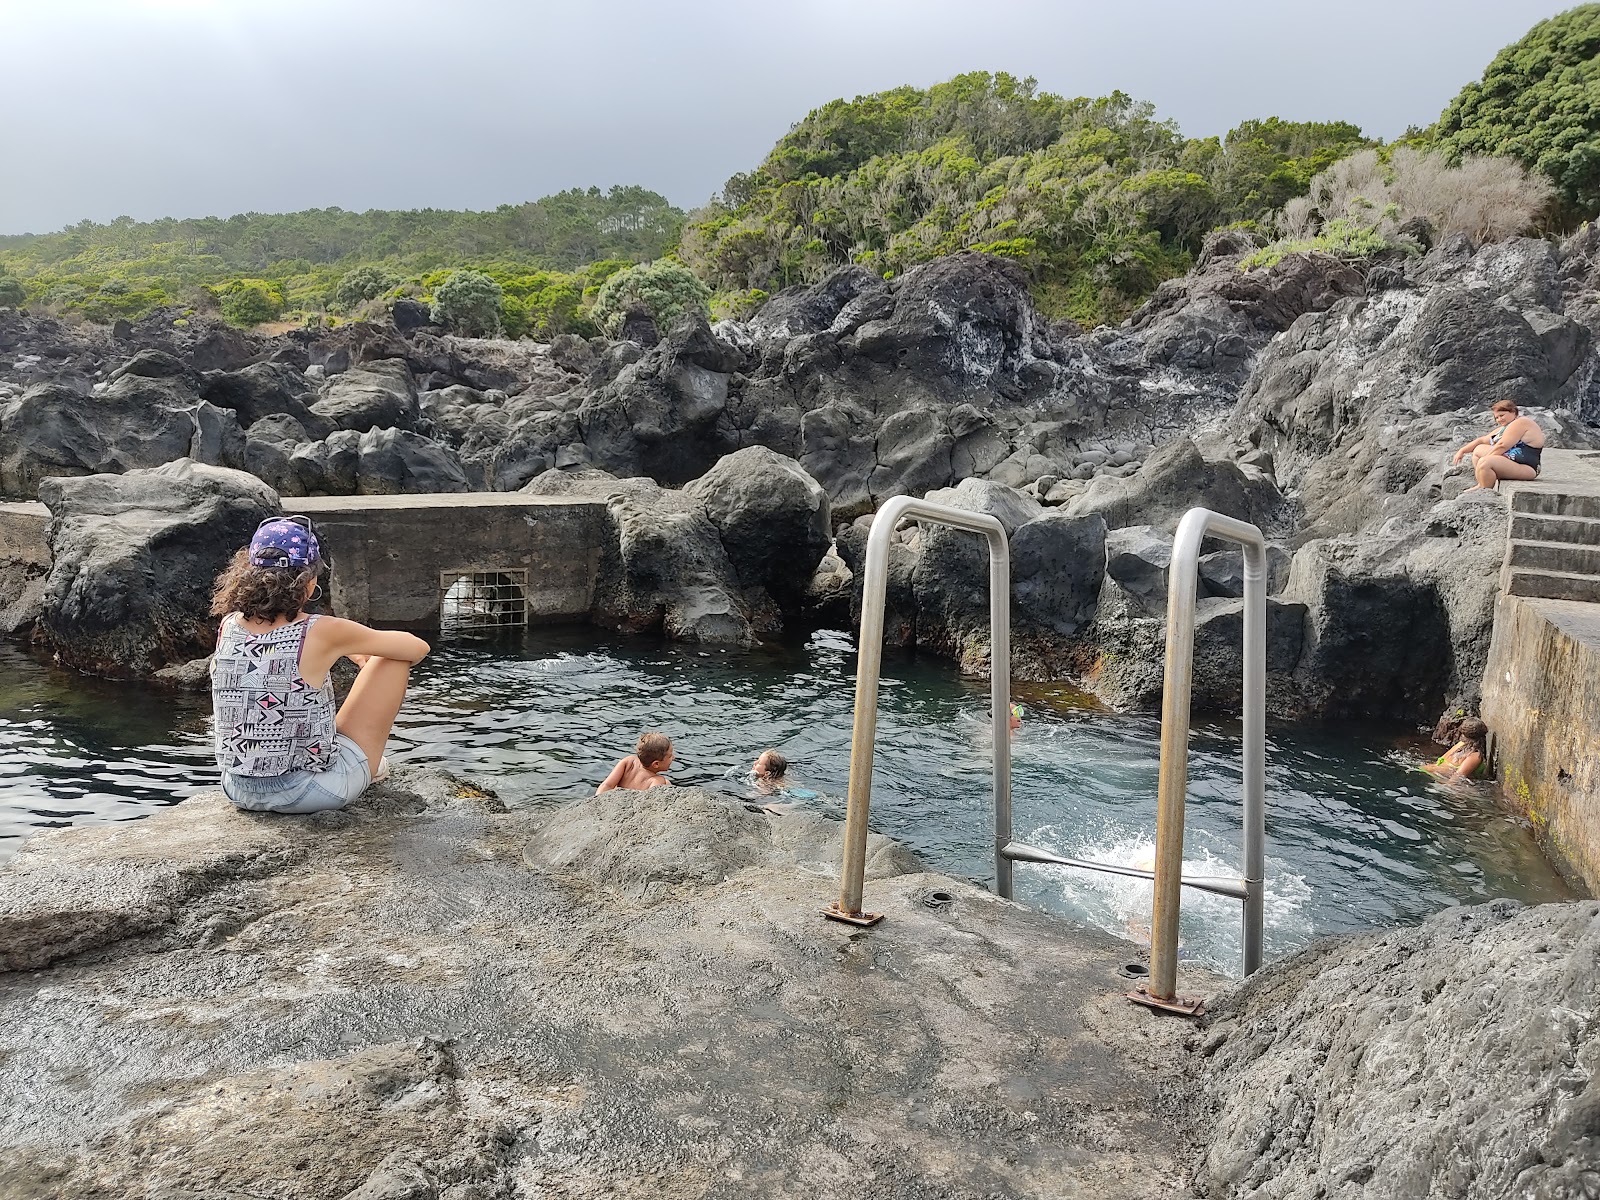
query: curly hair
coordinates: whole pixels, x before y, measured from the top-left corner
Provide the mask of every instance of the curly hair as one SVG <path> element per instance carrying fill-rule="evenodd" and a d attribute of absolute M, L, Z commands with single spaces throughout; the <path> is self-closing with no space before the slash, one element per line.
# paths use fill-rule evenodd
<path fill-rule="evenodd" d="M 306 601 L 307 588 L 318 576 L 320 564 L 296 570 L 279 566 L 259 567 L 251 565 L 247 546 L 239 550 L 216 580 L 211 609 L 212 615 L 223 616 L 237 611 L 250 620 L 269 622 L 281 617 L 292 618 L 300 613 Z"/>

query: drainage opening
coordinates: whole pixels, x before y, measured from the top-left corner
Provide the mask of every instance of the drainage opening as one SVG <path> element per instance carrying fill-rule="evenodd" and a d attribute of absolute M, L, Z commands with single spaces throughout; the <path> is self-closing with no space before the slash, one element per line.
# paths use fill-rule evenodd
<path fill-rule="evenodd" d="M 440 576 L 440 629 L 444 636 L 472 636 L 525 627 L 528 620 L 526 593 L 527 585 L 527 569 L 508 569 L 442 572 Z"/>

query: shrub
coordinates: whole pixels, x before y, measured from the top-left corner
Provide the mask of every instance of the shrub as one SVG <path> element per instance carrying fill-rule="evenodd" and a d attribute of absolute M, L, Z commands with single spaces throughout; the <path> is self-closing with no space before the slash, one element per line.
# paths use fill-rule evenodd
<path fill-rule="evenodd" d="M 1469 156 L 1452 169 L 1441 156 L 1400 147 L 1392 158 L 1393 178 L 1390 193 L 1402 214 L 1428 217 L 1440 235 L 1463 234 L 1477 244 L 1501 240 L 1529 230 L 1557 192 L 1545 178 L 1528 172 L 1513 159 Z"/>
<path fill-rule="evenodd" d="M 659 260 L 623 269 L 610 276 L 598 289 L 591 313 L 592 318 L 603 331 L 614 337 L 629 311 L 644 310 L 663 328 L 684 312 L 693 310 L 708 317 L 710 308 L 710 291 L 694 273 L 682 264 L 671 260 Z"/>
<path fill-rule="evenodd" d="M 25 299 L 25 290 L 20 281 L 10 275 L 0 275 L 0 307 L 19 307 Z"/>
<path fill-rule="evenodd" d="M 340 280 L 333 294 L 333 302 L 340 310 L 348 312 L 363 302 L 374 299 L 393 288 L 398 281 L 380 266 L 364 265 L 346 273 Z"/>
<path fill-rule="evenodd" d="M 1275 219 L 1280 239 L 1242 261 L 1241 271 L 1274 264 L 1288 253 L 1315 249 L 1351 257 L 1369 257 L 1397 245 L 1413 253 L 1421 248 L 1400 232 L 1402 224 L 1423 217 L 1440 236 L 1463 234 L 1477 244 L 1508 238 L 1529 229 L 1554 194 L 1550 185 L 1509 159 L 1469 158 L 1454 167 L 1440 154 L 1403 146 L 1395 148 L 1386 164 L 1374 150 L 1362 150 L 1312 178 L 1308 196 L 1288 201 Z"/>
<path fill-rule="evenodd" d="M 501 286 L 487 275 L 471 270 L 452 271 L 435 289 L 431 315 L 435 322 L 466 336 L 497 336 L 501 331 L 500 313 L 503 296 Z"/>
<path fill-rule="evenodd" d="M 218 290 L 222 315 L 230 323 L 241 326 L 251 326 L 275 319 L 283 311 L 283 297 L 268 281 L 243 279 L 232 281 Z"/>
<path fill-rule="evenodd" d="M 1480 81 L 1468 84 L 1447 107 L 1435 128 L 1439 146 L 1453 162 L 1476 156 L 1508 156 L 1548 178 L 1576 217 L 1589 218 L 1600 212 L 1600 5 L 1586 4 L 1536 24 L 1520 41 L 1502 50 L 1490 63 Z"/>

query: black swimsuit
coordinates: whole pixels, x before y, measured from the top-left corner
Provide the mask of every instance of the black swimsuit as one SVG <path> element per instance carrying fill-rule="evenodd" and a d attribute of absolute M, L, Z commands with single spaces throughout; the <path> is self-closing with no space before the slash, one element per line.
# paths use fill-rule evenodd
<path fill-rule="evenodd" d="M 1542 447 L 1534 447 L 1521 440 L 1503 452 L 1505 457 L 1513 462 L 1530 467 L 1537 472 L 1540 467 Z"/>

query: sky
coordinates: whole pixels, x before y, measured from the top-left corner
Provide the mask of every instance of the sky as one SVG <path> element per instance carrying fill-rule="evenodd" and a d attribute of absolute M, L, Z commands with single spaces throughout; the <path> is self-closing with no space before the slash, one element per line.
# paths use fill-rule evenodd
<path fill-rule="evenodd" d="M 1347 0 L 1334 4 L 1256 0 L 603 0 L 0 0 L 0 52 L 7 92 L 0 128 L 0 233 L 46 232 L 86 219 L 181 217 L 318 208 L 491 208 L 577 187 L 638 183 L 687 208 L 703 203 L 735 172 L 751 169 L 796 120 L 826 101 L 983 69 L 1036 77 L 1041 90 L 1072 96 L 1122 91 L 1149 102 L 1191 136 L 1219 135 L 1245 118 L 1346 119 L 1385 139 L 1433 121 L 1462 85 L 1478 77 L 1497 50 L 1569 5 L 1545 0 Z"/>

